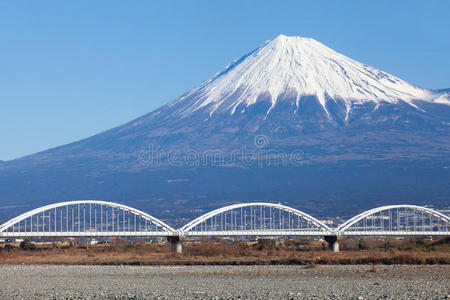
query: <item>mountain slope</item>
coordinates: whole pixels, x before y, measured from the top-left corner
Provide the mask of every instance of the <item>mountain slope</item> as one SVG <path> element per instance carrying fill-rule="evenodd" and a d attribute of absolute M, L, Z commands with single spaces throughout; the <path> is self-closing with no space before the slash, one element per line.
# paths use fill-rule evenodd
<path fill-rule="evenodd" d="M 336 185 L 328 185 L 321 182 L 317 194 L 320 199 L 312 202 L 329 208 L 347 199 L 375 199 L 377 195 L 387 201 L 402 189 L 404 197 L 418 200 L 418 193 L 411 190 L 409 185 L 419 180 L 406 170 L 422 170 L 427 182 L 433 182 L 433 186 L 424 187 L 424 194 L 432 188 L 434 201 L 441 203 L 448 201 L 448 169 L 450 153 L 450 90 L 431 90 L 418 87 L 391 75 L 348 58 L 312 39 L 280 35 L 232 63 L 226 68 L 187 93 L 156 110 L 128 123 L 84 140 L 4 163 L 0 165 L 0 194 L 4 196 L 3 204 L 25 203 L 32 206 L 34 200 L 40 203 L 58 199 L 92 198 L 111 199 L 118 197 L 127 202 L 145 199 L 145 204 L 160 210 L 170 204 L 187 207 L 211 205 L 208 201 L 226 203 L 245 194 L 247 199 L 280 201 L 284 198 L 302 204 L 306 200 L 300 196 L 308 186 L 297 186 L 293 183 L 313 173 L 320 180 L 316 170 L 321 170 L 326 182 L 338 177 Z M 383 182 L 385 190 L 370 189 L 370 195 L 360 189 L 351 197 L 337 186 L 360 180 L 361 174 L 372 174 L 360 183 L 368 186 L 377 175 L 399 182 Z M 255 189 L 249 188 L 248 178 L 254 178 Z M 164 189 L 175 189 L 180 188 L 179 192 L 169 193 Z M 309 204 L 315 196 L 308 194 Z M 150 200 L 145 197 L 152 188 Z M 325 202 L 333 196 L 333 204 Z M 212 178 L 220 182 L 219 188 Z M 274 179 L 270 173 L 279 174 Z"/>

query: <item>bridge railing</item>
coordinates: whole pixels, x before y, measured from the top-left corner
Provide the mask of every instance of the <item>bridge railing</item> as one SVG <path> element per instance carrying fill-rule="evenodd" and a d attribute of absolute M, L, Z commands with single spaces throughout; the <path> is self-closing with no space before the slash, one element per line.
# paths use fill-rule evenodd
<path fill-rule="evenodd" d="M 23 214 L 11 220 L 0 226 L 0 235 L 5 236 L 85 236 L 141 236 L 164 235 L 174 234 L 176 231 L 168 225 L 161 221 L 139 210 L 120 204 L 109 202 L 90 200 L 64 202 L 45 206 Z"/>
<path fill-rule="evenodd" d="M 0 226 L 0 237 L 60 237 L 72 236 L 77 237 L 88 236 L 133 236 L 138 237 L 155 236 L 334 236 L 383 235 L 387 236 L 414 235 L 450 235 L 450 217 L 429 208 L 411 205 L 393 205 L 380 207 L 366 211 L 352 218 L 336 228 L 331 228 L 322 222 L 308 214 L 296 209 L 281 204 L 265 203 L 261 202 L 237 204 L 223 207 L 207 213 L 193 220 L 178 230 L 174 229 L 162 221 L 146 213 L 128 206 L 110 202 L 91 200 L 81 200 L 53 204 L 35 209 L 12 219 Z"/>
<path fill-rule="evenodd" d="M 412 205 L 391 205 L 380 207 L 366 211 L 350 219 L 338 227 L 338 232 L 342 235 L 436 235 L 448 233 L 450 229 L 450 218 L 443 214 L 428 208 Z"/>
<path fill-rule="evenodd" d="M 263 203 L 260 202 L 256 203 L 247 203 L 228 206 L 212 211 L 199 217 L 185 225 L 180 230 L 184 235 L 188 236 L 193 235 L 197 236 L 210 235 L 316 235 L 331 234 L 333 230 L 315 218 L 305 213 L 290 207 L 279 204 Z"/>

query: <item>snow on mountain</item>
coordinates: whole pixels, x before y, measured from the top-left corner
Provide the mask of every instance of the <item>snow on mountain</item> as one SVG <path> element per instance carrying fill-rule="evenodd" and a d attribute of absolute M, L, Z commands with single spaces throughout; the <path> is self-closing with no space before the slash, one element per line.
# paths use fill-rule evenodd
<path fill-rule="evenodd" d="M 249 106 L 264 98 L 270 99 L 271 103 L 266 115 L 285 97 L 295 98 L 297 107 L 302 96 L 316 96 L 323 109 L 328 113 L 326 105 L 327 99 L 340 100 L 344 102 L 348 114 L 354 103 L 359 104 L 370 101 L 377 103 L 384 101 L 394 104 L 403 101 L 417 108 L 413 100 L 420 100 L 450 105 L 449 94 L 418 87 L 387 73 L 361 63 L 340 54 L 311 38 L 293 37 L 279 36 L 235 61 L 223 70 L 190 91 L 186 94 L 170 103 L 169 107 L 176 106 L 177 114 L 185 117 L 202 108 L 206 108 L 210 115 L 217 112 L 235 114 L 237 107 Z"/>
<path fill-rule="evenodd" d="M 433 101 L 436 103 L 447 104 L 447 106 L 450 102 L 450 92 L 447 92 L 442 94 Z"/>

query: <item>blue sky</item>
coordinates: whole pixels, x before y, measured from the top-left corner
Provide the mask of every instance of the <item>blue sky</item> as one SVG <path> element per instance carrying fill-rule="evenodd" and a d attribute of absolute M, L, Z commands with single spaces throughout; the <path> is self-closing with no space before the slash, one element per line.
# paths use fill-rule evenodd
<path fill-rule="evenodd" d="M 350 57 L 388 72 L 417 85 L 430 88 L 450 88 L 450 1 L 206 1 L 26 1 L 0 0 L 0 160 L 8 160 L 81 139 L 126 122 L 155 109 L 190 89 L 223 68 L 232 61 L 280 33 L 311 37 Z"/>

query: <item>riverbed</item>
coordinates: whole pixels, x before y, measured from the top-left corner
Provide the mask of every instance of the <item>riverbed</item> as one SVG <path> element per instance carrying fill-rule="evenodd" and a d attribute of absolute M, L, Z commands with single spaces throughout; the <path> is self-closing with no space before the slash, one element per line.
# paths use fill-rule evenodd
<path fill-rule="evenodd" d="M 429 266 L 315 266 L 155 266 L 90 266 L 36 265 L 1 265 L 0 270 L 0 299 L 112 299 L 299 299 L 450 299 L 450 266 L 445 265 Z"/>

